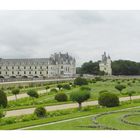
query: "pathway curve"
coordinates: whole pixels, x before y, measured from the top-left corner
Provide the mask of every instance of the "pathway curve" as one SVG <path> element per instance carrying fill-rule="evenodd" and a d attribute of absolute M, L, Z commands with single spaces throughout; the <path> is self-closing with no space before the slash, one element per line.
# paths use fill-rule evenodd
<path fill-rule="evenodd" d="M 7 110 L 6 115 L 5 117 L 18 116 L 22 115 L 31 114 L 34 112 L 35 108 L 28 108 L 26 109 L 14 110 L 8 111 Z M 53 111 L 66 109 L 73 108 L 77 108 L 78 106 L 78 104 L 76 103 L 72 103 L 70 104 L 65 104 L 59 105 L 47 106 L 44 108 L 48 111 Z M 98 101 L 96 100 L 97 101 L 92 101 L 84 102 L 82 106 L 87 106 L 98 105 Z M 122 97 L 121 96 L 120 101 L 127 101 L 131 98 L 127 97 Z M 132 99 L 140 99 L 140 95 L 138 96 L 133 96 Z"/>

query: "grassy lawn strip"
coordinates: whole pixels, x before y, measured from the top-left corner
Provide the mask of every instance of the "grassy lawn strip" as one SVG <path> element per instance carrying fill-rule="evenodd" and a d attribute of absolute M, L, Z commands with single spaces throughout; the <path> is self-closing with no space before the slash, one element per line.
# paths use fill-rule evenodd
<path fill-rule="evenodd" d="M 0 129 L 4 130 L 9 129 L 7 130 L 13 129 L 17 129 L 26 127 L 31 126 L 47 123 L 59 121 L 78 117 L 82 116 L 93 115 L 104 112 L 118 110 L 126 108 L 140 106 L 140 103 L 138 102 L 134 102 L 130 104 L 129 102 L 123 102 L 121 106 L 117 107 L 109 108 L 101 108 L 98 106 L 87 107 L 83 107 L 83 110 L 81 111 L 77 111 L 77 109 L 69 109 L 65 110 L 68 111 L 72 112 L 71 111 L 73 112 L 71 113 L 64 115 L 57 116 L 51 117 L 35 120 L 25 122 L 21 122 L 7 125 L 0 126 Z"/>

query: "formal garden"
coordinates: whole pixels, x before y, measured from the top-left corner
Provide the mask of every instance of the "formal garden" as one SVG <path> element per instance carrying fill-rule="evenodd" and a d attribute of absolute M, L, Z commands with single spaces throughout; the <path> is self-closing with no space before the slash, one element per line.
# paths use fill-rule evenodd
<path fill-rule="evenodd" d="M 140 129 L 139 122 L 139 109 L 134 107 L 139 107 L 140 103 L 140 97 L 134 100 L 133 96 L 138 97 L 140 94 L 140 80 L 135 78 L 123 79 L 125 78 L 117 79 L 109 79 L 101 77 L 97 77 L 89 79 L 79 77 L 72 81 L 40 84 L 40 85 L 19 86 L 11 87 L 1 87 L 0 94 L 0 103 L 1 107 L 0 112 L 0 129 L 23 129 L 27 127 L 27 129 L 49 129 L 56 130 L 60 129 L 77 130 L 84 130 L 88 129 L 95 130 L 109 129 L 113 130 L 122 129 Z M 35 108 L 33 112 L 26 114 L 19 115 L 11 116 L 7 116 L 8 111 L 24 109 L 26 108 Z M 44 107 L 51 106 L 64 105 L 66 106 L 73 103 L 77 104 L 77 108 L 60 109 L 52 111 L 47 111 Z M 98 104 L 94 105 L 87 106 L 83 106 L 83 102 L 89 102 L 91 101 L 98 101 Z M 119 98 L 123 98 L 128 97 L 125 101 L 120 101 Z M 19 96 L 26 93 L 27 97 L 21 97 Z M 9 100 L 10 96 L 14 96 L 14 100 Z M 46 126 L 37 126 L 43 124 Z M 44 90 L 46 92 L 40 92 Z M 130 108 L 130 110 L 126 109 Z"/>

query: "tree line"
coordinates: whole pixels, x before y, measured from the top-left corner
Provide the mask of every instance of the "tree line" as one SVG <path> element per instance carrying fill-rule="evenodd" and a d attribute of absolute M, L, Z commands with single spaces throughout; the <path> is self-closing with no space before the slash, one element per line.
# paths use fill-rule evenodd
<path fill-rule="evenodd" d="M 112 64 L 112 74 L 115 75 L 140 75 L 140 63 L 138 62 L 136 62 L 128 60 L 115 60 L 117 61 L 113 61 Z M 83 64 L 81 67 L 77 67 L 77 74 L 85 74 L 100 75 L 104 75 L 104 72 L 101 72 L 99 69 L 99 63 L 100 61 L 95 62 L 91 61 L 87 62 L 83 63 Z"/>

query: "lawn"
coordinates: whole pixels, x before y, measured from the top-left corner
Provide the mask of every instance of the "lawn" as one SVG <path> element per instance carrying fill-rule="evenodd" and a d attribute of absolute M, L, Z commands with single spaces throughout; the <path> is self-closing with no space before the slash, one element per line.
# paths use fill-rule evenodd
<path fill-rule="evenodd" d="M 94 123 L 93 119 L 97 116 L 99 115 L 89 116 L 77 119 L 64 122 L 57 123 L 51 124 L 49 124 L 45 126 L 41 126 L 33 128 L 31 128 L 29 129 L 36 130 L 140 130 L 140 114 L 138 115 L 133 114 L 134 116 L 130 118 L 129 117 L 129 121 L 137 123 L 135 124 L 131 124 L 125 123 L 121 121 L 122 117 L 127 114 L 134 113 L 134 110 L 140 111 L 140 107 L 139 109 L 132 109 L 125 111 L 120 111 L 116 113 L 111 113 L 103 115 L 99 114 L 100 117 L 97 119 L 95 120 L 98 122 Z"/>
<path fill-rule="evenodd" d="M 130 90 L 132 90 L 136 91 L 135 95 L 140 95 L 140 84 L 139 80 L 134 80 L 137 82 L 133 83 L 133 80 L 123 80 L 123 83 L 122 80 L 112 81 L 113 80 L 108 80 L 106 81 L 99 81 L 95 83 L 91 83 L 87 86 L 91 88 L 91 98 L 88 100 L 97 100 L 99 95 L 99 92 L 103 90 L 107 90 L 113 93 L 118 95 L 119 96 L 128 96 L 125 94 L 120 94 L 120 92 L 119 91 L 115 89 L 115 85 L 117 85 L 117 82 L 121 82 L 119 83 L 126 85 L 126 89 L 124 89 L 122 93 L 124 93 Z M 34 99 L 34 102 L 32 99 L 28 97 L 20 99 L 19 99 L 16 101 L 9 101 L 9 103 L 7 109 L 8 110 L 18 109 L 25 108 L 35 107 L 39 105 L 45 106 L 50 105 L 48 106 L 53 105 L 62 104 L 71 103 L 70 99 L 66 102 L 56 102 L 58 101 L 54 100 L 54 96 L 58 93 L 45 93 L 47 94 L 40 95 L 40 97 L 36 99 Z M 70 90 L 63 90 L 63 92 L 65 92 L 69 97 L 70 92 L 78 90 L 80 87 L 78 86 L 76 87 L 72 87 L 72 89 Z M 128 86 L 128 83 L 131 83 L 131 86 Z M 56 87 L 56 85 L 53 85 L 53 87 Z"/>

